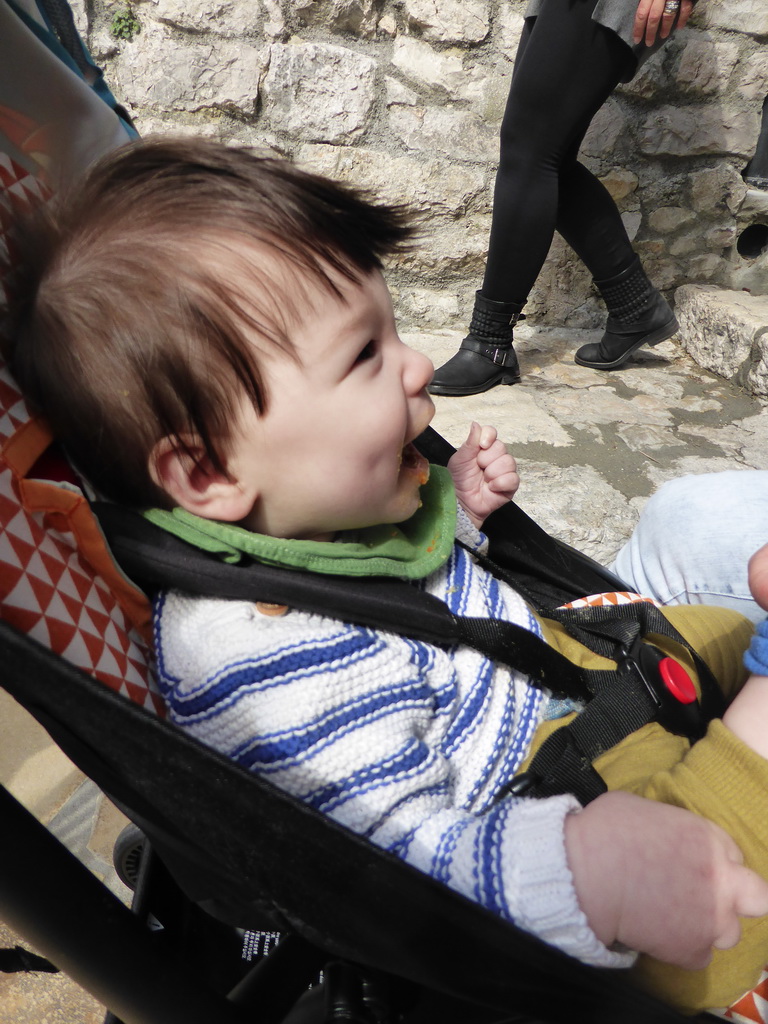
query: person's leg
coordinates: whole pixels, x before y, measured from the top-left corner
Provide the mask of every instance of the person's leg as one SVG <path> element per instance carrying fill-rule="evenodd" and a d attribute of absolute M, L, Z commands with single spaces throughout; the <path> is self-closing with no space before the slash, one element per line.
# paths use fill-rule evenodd
<path fill-rule="evenodd" d="M 577 160 L 579 146 L 575 146 L 562 164 L 559 177 L 559 196 L 557 216 L 557 230 L 576 253 L 596 281 L 608 279 L 625 270 L 632 264 L 636 257 L 618 208 L 606 188 L 591 171 Z"/>
<path fill-rule="evenodd" d="M 632 57 L 628 47 L 612 33 L 592 20 L 593 0 L 573 0 L 569 3 L 546 3 L 521 42 L 500 135 L 500 160 L 496 177 L 492 223 L 486 269 L 481 290 L 483 296 L 496 301 L 524 303 L 540 271 L 563 213 L 561 206 L 561 169 L 565 160 L 572 162 L 589 124 L 623 76 Z M 585 169 L 586 176 L 572 182 L 567 204 L 592 203 L 595 183 L 601 195 L 597 207 L 589 213 L 598 235 L 618 231 L 627 238 L 612 199 Z M 586 182 L 590 192 L 580 196 L 580 186 Z M 607 228 L 601 225 L 607 216 Z"/>
<path fill-rule="evenodd" d="M 748 585 L 747 564 L 752 554 L 768 541 L 768 471 L 735 470 L 712 474 L 682 477 L 664 484 L 649 500 L 630 539 L 618 554 L 612 568 L 616 574 L 635 590 L 666 605 L 677 604 L 713 604 L 736 609 L 756 623 L 766 616 L 753 599 Z"/>
<path fill-rule="evenodd" d="M 568 3 L 547 2 L 536 19 L 528 21 L 522 37 L 501 132 L 500 161 L 496 181 L 488 260 L 482 288 L 478 293 L 469 333 L 457 355 L 436 371 L 430 390 L 437 394 L 475 394 L 499 383 L 512 383 L 520 376 L 512 344 L 513 326 L 545 260 L 558 220 L 561 165 L 578 147 L 592 119 L 622 77 L 632 56 L 629 48 L 612 33 L 592 21 L 593 0 L 574 0 Z M 619 215 L 604 189 L 594 218 L 599 222 L 607 208 L 613 228 L 595 229 L 602 234 L 617 229 L 626 240 Z"/>
<path fill-rule="evenodd" d="M 666 299 L 651 283 L 631 245 L 616 205 L 600 181 L 577 161 L 577 149 L 561 164 L 557 229 L 590 271 L 607 307 L 609 315 L 605 333 L 599 343 L 588 343 L 577 350 L 575 360 L 578 364 L 601 370 L 618 369 L 640 346 L 657 344 L 677 332 L 679 325 Z"/>

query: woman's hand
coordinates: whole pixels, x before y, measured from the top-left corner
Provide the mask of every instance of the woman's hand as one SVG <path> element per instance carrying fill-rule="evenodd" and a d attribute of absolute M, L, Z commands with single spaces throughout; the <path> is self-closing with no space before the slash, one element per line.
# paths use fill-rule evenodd
<path fill-rule="evenodd" d="M 685 26 L 693 10 L 693 0 L 657 0 L 639 0 L 635 19 L 633 37 L 635 45 L 645 41 L 645 46 L 652 46 L 658 38 L 663 39 L 667 38 L 674 27 L 681 28 Z"/>

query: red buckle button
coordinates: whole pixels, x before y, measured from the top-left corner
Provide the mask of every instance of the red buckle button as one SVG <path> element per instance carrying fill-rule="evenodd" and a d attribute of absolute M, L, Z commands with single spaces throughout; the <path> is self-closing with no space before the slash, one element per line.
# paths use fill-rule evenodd
<path fill-rule="evenodd" d="M 659 663 L 658 668 L 662 681 L 669 692 L 682 704 L 692 704 L 698 699 L 694 684 L 689 675 L 680 663 L 670 657 L 665 657 Z"/>

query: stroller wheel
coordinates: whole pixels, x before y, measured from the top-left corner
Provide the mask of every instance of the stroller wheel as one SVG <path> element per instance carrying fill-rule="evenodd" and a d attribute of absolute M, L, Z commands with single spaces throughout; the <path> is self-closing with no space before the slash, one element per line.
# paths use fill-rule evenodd
<path fill-rule="evenodd" d="M 122 882 L 133 891 L 135 889 L 138 879 L 144 847 L 146 840 L 143 832 L 135 824 L 129 824 L 121 831 L 116 840 L 113 849 L 113 862 L 116 873 Z"/>

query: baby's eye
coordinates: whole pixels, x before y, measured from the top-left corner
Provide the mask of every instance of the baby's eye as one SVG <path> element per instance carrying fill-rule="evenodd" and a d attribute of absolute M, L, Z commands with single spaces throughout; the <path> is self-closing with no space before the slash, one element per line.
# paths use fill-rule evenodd
<path fill-rule="evenodd" d="M 355 360 L 355 365 L 371 359 L 376 354 L 376 343 L 374 340 L 370 340 L 359 352 Z"/>

